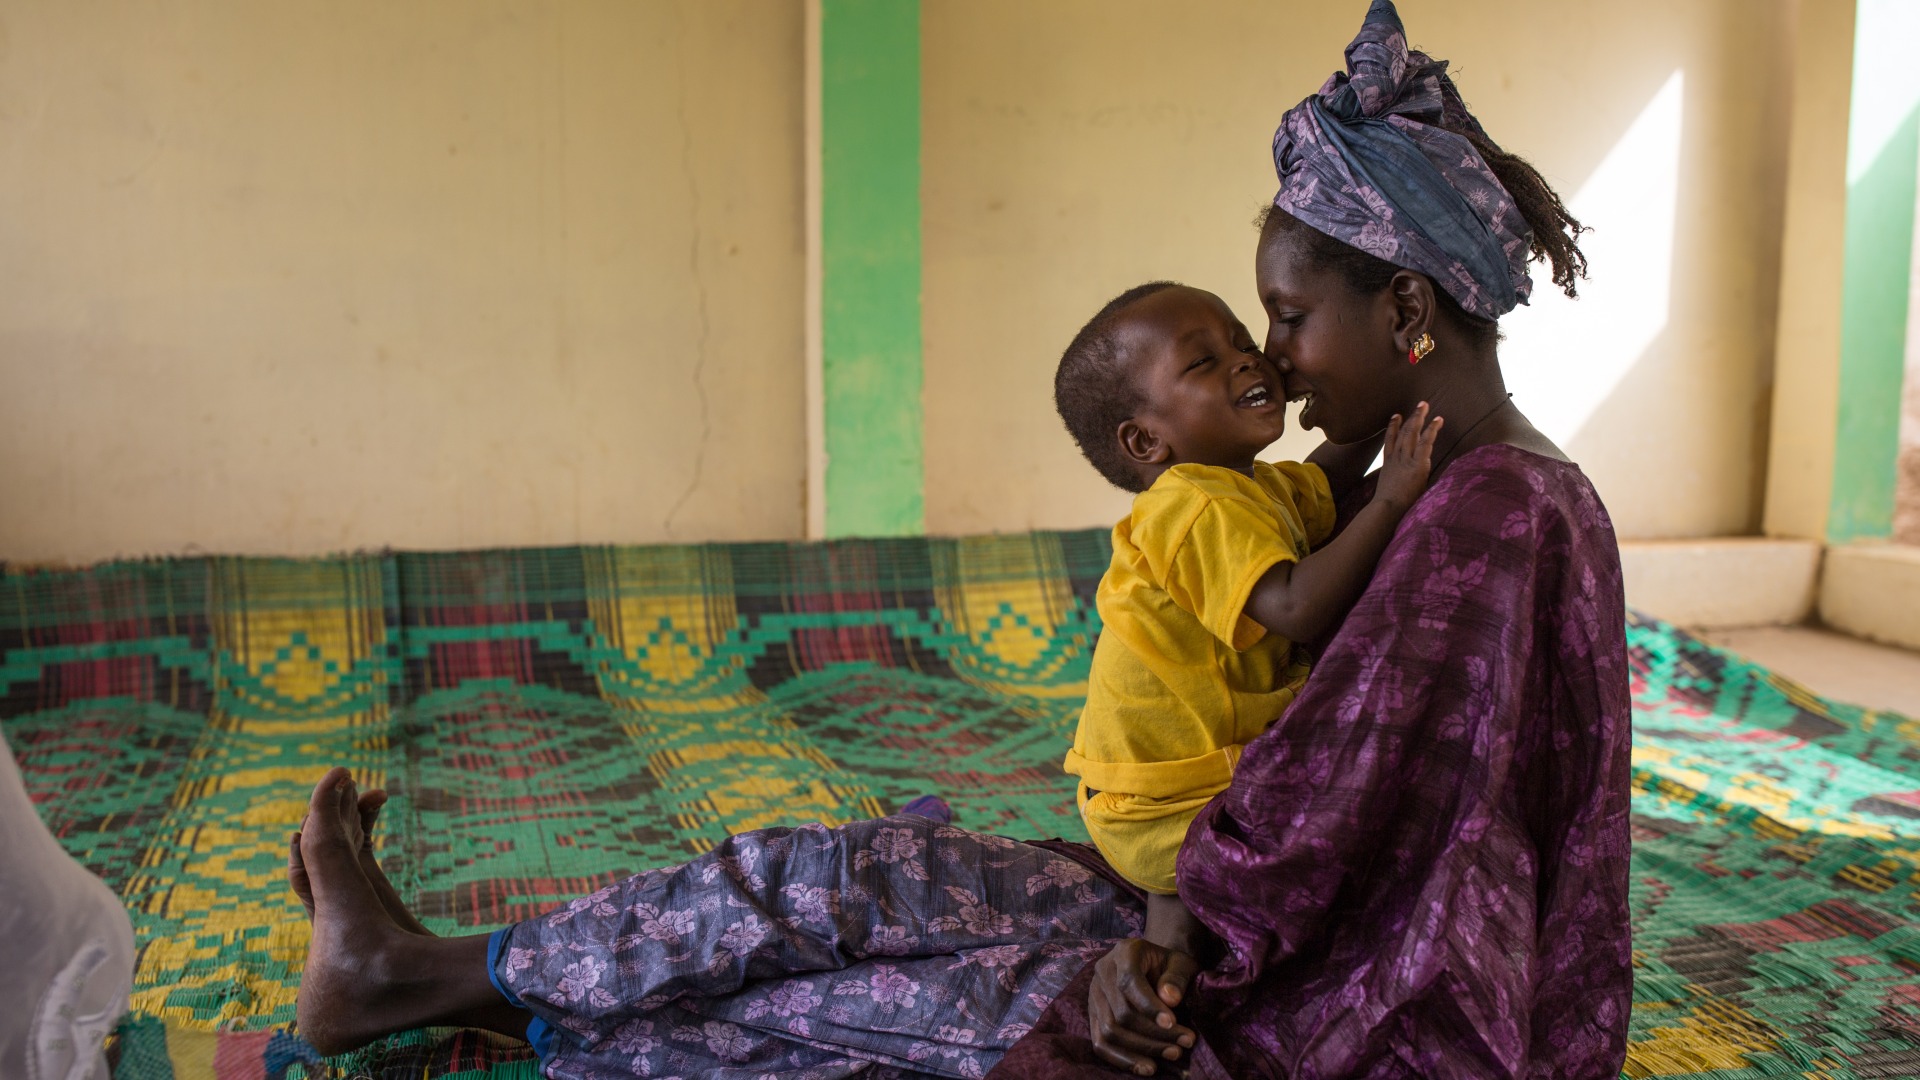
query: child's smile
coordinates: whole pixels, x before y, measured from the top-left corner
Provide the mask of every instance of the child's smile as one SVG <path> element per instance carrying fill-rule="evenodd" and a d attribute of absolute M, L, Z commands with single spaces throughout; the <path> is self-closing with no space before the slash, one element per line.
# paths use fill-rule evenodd
<path fill-rule="evenodd" d="M 1266 379 L 1261 379 L 1236 398 L 1236 407 L 1259 409 L 1270 407 L 1281 400 L 1274 395 Z"/>

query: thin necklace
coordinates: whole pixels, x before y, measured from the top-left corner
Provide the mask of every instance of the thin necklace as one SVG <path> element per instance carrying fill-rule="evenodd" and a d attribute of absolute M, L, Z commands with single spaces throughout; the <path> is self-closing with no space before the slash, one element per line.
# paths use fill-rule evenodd
<path fill-rule="evenodd" d="M 1462 434 L 1454 439 L 1447 451 L 1431 469 L 1429 474 L 1438 474 L 1454 453 L 1474 431 L 1493 415 L 1512 402 L 1513 394 L 1509 392 L 1503 399 L 1466 429 Z"/>

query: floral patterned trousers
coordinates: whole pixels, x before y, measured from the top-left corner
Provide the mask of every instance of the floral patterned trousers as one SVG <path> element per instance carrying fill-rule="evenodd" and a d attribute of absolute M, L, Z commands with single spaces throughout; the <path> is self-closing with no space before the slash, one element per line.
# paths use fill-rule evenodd
<path fill-rule="evenodd" d="M 904 815 L 829 828 L 819 824 L 741 834 L 684 866 L 640 874 L 505 930 L 492 974 L 499 985 L 552 1028 L 541 1068 L 553 1080 L 611 1077 L 710 1077 L 983 1076 L 1086 963 L 1140 928 L 1143 910 L 1136 899 L 1084 865 L 1053 850 Z"/>

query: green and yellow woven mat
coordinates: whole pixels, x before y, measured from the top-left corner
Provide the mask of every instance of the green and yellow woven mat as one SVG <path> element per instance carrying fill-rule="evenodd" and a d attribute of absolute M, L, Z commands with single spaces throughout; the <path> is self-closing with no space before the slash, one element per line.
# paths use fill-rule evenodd
<path fill-rule="evenodd" d="M 337 762 L 393 794 L 382 825 L 383 860 L 400 890 L 435 931 L 486 931 L 637 869 L 681 861 L 733 832 L 770 824 L 876 816 L 928 791 L 948 797 L 962 825 L 1019 837 L 1083 837 L 1059 763 L 1070 736 L 1098 623 L 1091 596 L 1108 558 L 1102 531 L 951 540 L 528 550 L 310 560 L 182 560 L 0 576 L 0 718 L 43 816 L 70 851 L 122 892 L 141 942 L 133 1013 L 115 1041 L 115 1075 L 126 1080 L 265 1080 L 281 1076 L 532 1077 L 527 1050 L 461 1031 L 421 1031 L 324 1064 L 289 1030 L 308 930 L 284 883 L 285 842 L 320 771 Z M 1636 708 L 1635 1009 L 1627 1076 L 1834 1077 L 1920 1076 L 1920 728 L 1905 718 L 1836 705 L 1655 621 L 1630 626 Z"/>

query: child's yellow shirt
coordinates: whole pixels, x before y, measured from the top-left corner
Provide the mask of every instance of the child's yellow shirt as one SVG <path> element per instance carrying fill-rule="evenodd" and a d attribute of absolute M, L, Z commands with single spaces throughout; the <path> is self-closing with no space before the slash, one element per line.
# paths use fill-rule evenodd
<path fill-rule="evenodd" d="M 1300 558 L 1332 532 L 1336 511 L 1324 472 L 1313 464 L 1256 463 L 1252 477 L 1224 467 L 1182 464 L 1165 471 L 1112 530 L 1112 561 L 1096 592 L 1103 628 L 1093 656 L 1087 700 L 1064 771 L 1079 776 L 1078 802 L 1089 833 L 1111 866 L 1152 893 L 1175 893 L 1174 860 L 1194 815 L 1228 784 L 1243 746 L 1279 716 L 1307 676 L 1307 664 L 1288 640 L 1269 633 L 1242 612 L 1254 585 L 1275 564 Z"/>

